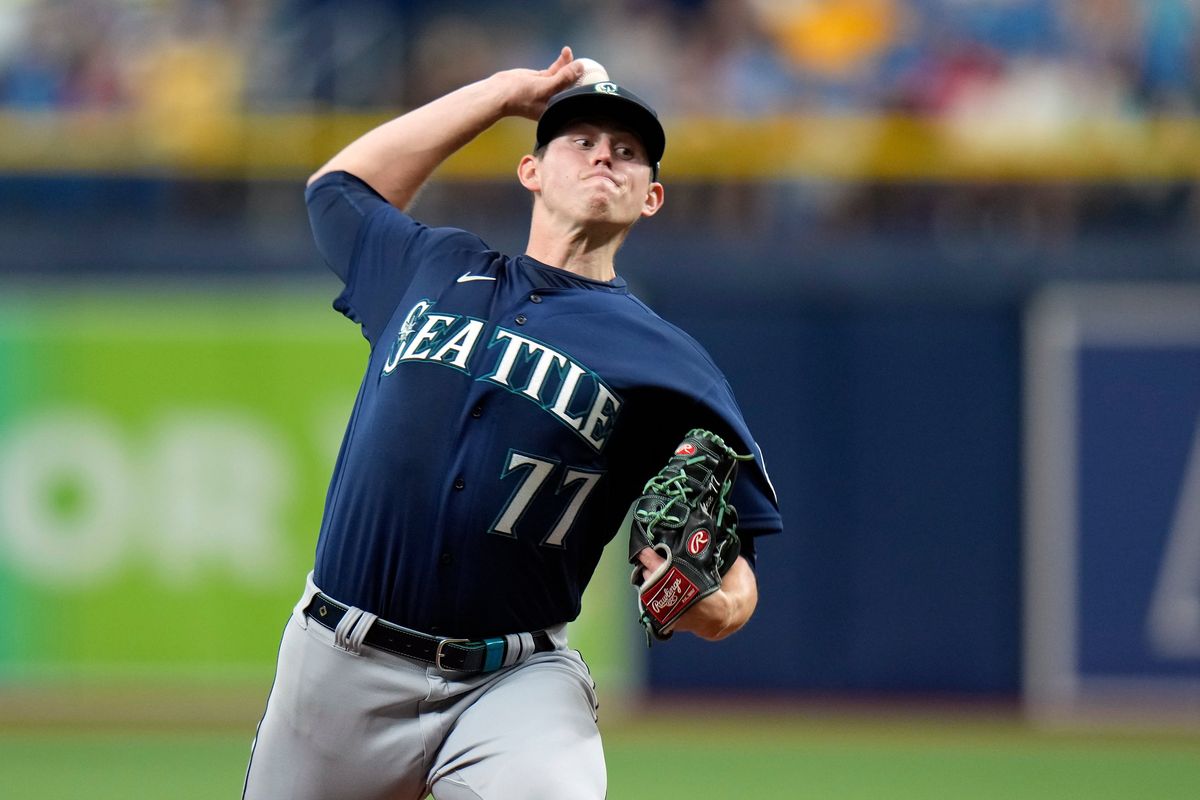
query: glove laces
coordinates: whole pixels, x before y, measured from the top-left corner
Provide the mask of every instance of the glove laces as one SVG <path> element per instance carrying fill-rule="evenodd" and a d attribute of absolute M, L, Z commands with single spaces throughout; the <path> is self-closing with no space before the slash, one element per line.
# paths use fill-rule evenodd
<path fill-rule="evenodd" d="M 705 460 L 705 455 L 698 455 L 678 464 L 669 464 L 646 484 L 644 491 L 669 497 L 668 502 L 659 509 L 652 511 L 640 508 L 635 511 L 636 518 L 647 525 L 650 529 L 661 522 L 671 525 L 681 525 L 685 518 L 670 513 L 677 503 L 687 504 L 694 489 L 686 485 L 688 477 L 684 468 Z M 723 498 L 725 490 L 721 491 Z"/>
<path fill-rule="evenodd" d="M 687 486 L 688 477 L 686 468 L 705 460 L 706 456 L 702 453 L 681 461 L 673 459 L 653 478 L 648 481 L 643 490 L 645 494 L 656 494 L 670 499 L 658 510 L 635 509 L 635 517 L 651 531 L 659 523 L 675 526 L 682 525 L 690 511 L 689 501 L 696 488 Z M 752 461 L 754 456 L 739 454 L 727 445 L 721 437 L 703 429 L 694 429 L 688 432 L 688 437 L 705 438 L 736 461 Z M 717 498 L 717 512 L 715 523 L 720 528 L 727 509 L 727 496 L 732 487 L 733 479 L 731 475 L 724 480 Z M 684 517 L 669 512 L 680 503 L 687 510 Z"/>

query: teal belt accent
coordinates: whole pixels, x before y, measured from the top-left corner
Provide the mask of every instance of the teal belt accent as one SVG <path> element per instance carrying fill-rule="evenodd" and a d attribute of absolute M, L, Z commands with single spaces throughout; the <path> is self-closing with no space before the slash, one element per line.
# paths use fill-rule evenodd
<path fill-rule="evenodd" d="M 485 659 L 482 672 L 490 672 L 499 669 L 503 662 L 505 647 L 505 641 L 503 638 L 485 639 L 486 652 Z"/>

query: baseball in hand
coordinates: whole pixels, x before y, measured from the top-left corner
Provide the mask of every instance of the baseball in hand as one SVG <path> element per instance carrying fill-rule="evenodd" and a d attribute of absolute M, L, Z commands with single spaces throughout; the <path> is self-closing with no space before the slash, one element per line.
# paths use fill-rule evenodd
<path fill-rule="evenodd" d="M 576 63 L 583 65 L 584 70 L 580 78 L 576 81 L 575 85 L 580 86 L 593 84 L 609 80 L 608 74 L 604 66 L 598 62 L 590 58 L 583 57 L 575 59 Z"/>

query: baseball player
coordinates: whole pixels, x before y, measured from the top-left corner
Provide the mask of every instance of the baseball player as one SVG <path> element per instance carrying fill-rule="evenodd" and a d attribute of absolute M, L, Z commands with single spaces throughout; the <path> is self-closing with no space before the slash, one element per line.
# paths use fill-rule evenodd
<path fill-rule="evenodd" d="M 329 488 L 312 572 L 285 629 L 272 688 L 247 771 L 244 798 L 521 798 L 603 798 L 607 787 L 593 682 L 579 653 L 568 648 L 565 633 L 603 550 L 646 481 L 687 430 L 703 425 L 757 458 L 744 467 L 731 498 L 740 511 L 741 552 L 715 592 L 684 613 L 673 629 L 717 640 L 743 627 L 757 603 L 753 537 L 782 529 L 777 504 L 757 449 L 724 377 L 698 343 L 640 303 L 614 271 L 614 256 L 634 223 L 661 210 L 665 191 L 656 176 L 666 137 L 653 109 L 611 81 L 574 86 L 584 71 L 566 47 L 546 70 L 505 70 L 433 101 L 361 136 L 311 176 L 306 197 L 317 247 L 345 286 L 333 306 L 359 325 L 371 351 Z M 502 255 L 465 230 L 427 227 L 404 212 L 440 162 L 505 115 L 538 120 L 535 151 L 519 160 L 516 177 L 534 199 L 528 245 L 520 256 Z M 648 569 L 659 567 L 662 557 L 649 548 L 639 557 Z"/>

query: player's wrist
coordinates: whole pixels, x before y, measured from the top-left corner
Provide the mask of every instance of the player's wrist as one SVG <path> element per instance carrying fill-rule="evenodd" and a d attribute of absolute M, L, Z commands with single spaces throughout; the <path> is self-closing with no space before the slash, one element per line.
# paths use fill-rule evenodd
<path fill-rule="evenodd" d="M 698 603 L 681 618 L 678 628 L 709 641 L 716 641 L 734 632 L 733 626 L 735 615 L 732 599 L 725 591 L 718 590 Z"/>

